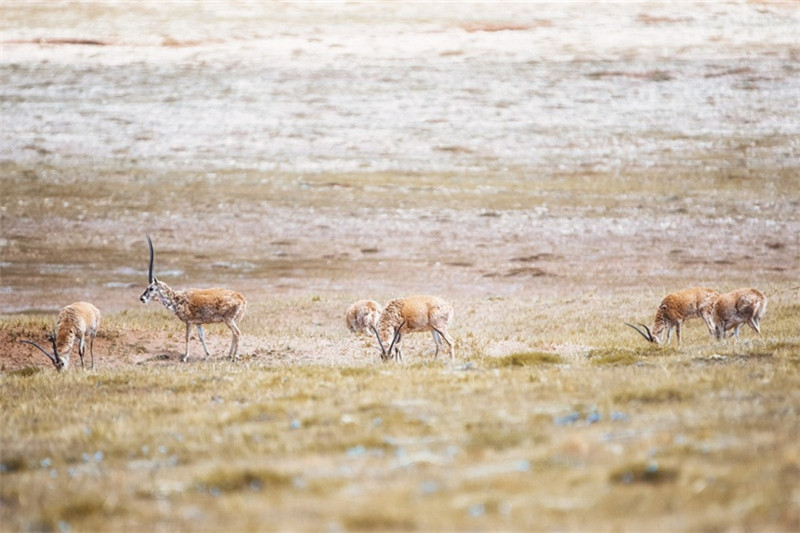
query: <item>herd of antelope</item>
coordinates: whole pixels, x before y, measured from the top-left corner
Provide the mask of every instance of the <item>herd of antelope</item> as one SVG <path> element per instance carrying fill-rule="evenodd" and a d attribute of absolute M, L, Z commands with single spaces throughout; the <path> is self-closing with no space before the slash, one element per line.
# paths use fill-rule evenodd
<path fill-rule="evenodd" d="M 729 330 L 733 330 L 733 336 L 738 337 L 742 325 L 747 324 L 760 335 L 760 322 L 766 312 L 767 300 L 763 293 L 753 288 L 743 288 L 722 294 L 712 289 L 696 287 L 669 294 L 662 300 L 656 313 L 652 333 L 646 325 L 640 324 L 645 331 L 627 323 L 650 342 L 658 344 L 669 342 L 675 328 L 678 345 L 681 341 L 681 325 L 683 321 L 692 318 L 700 318 L 705 322 L 710 334 L 719 340 L 723 339 Z"/>
<path fill-rule="evenodd" d="M 721 341 L 732 330 L 732 335 L 738 337 L 741 328 L 745 323 L 760 335 L 760 322 L 766 312 L 767 300 L 764 294 L 756 289 L 744 288 L 722 294 L 712 289 L 696 287 L 669 294 L 661 302 L 656 313 L 652 330 L 642 323 L 642 329 L 626 322 L 649 342 L 657 344 L 668 344 L 675 329 L 678 345 L 681 341 L 681 326 L 684 320 L 701 317 L 712 336 Z M 347 309 L 345 319 L 348 329 L 357 334 L 375 335 L 382 360 L 402 359 L 400 344 L 405 333 L 431 331 L 436 348 L 434 357 L 438 356 L 444 340 L 451 359 L 455 358 L 455 343 L 447 329 L 453 317 L 453 306 L 437 296 L 416 295 L 392 300 L 383 306 L 372 300 L 358 300 Z M 158 301 L 186 325 L 186 343 L 182 361 L 188 361 L 191 328 L 195 325 L 207 359 L 211 355 L 205 343 L 202 325 L 214 323 L 225 323 L 232 332 L 232 340 L 228 356 L 236 361 L 241 331 L 237 323 L 245 316 L 247 301 L 241 293 L 223 288 L 175 290 L 154 276 L 154 247 L 148 234 L 147 239 L 150 254 L 148 284 L 139 301 L 145 304 L 152 300 Z M 101 314 L 97 307 L 87 302 L 77 302 L 62 308 L 55 329 L 48 337 L 52 345 L 52 354 L 38 344 L 28 340 L 20 341 L 34 346 L 45 354 L 58 371 L 68 368 L 70 355 L 76 339 L 82 368 L 88 339 L 92 370 L 94 366 L 93 343 L 100 325 Z"/>

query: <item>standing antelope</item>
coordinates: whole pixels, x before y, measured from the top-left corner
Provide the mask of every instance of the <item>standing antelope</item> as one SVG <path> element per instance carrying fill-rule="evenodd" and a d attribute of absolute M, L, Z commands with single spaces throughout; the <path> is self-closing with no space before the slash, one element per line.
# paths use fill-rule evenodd
<path fill-rule="evenodd" d="M 76 302 L 63 308 L 60 312 L 55 331 L 48 336 L 53 348 L 52 355 L 36 343 L 26 340 L 20 341 L 34 346 L 44 353 L 51 361 L 58 371 L 68 368 L 70 355 L 74 341 L 78 338 L 78 351 L 81 361 L 81 367 L 84 368 L 84 359 L 86 348 L 86 336 L 89 335 L 89 349 L 91 357 L 91 368 L 94 369 L 93 354 L 93 343 L 100 325 L 101 315 L 97 307 L 87 302 Z"/>
<path fill-rule="evenodd" d="M 634 329 L 650 342 L 658 344 L 668 344 L 672 336 L 672 329 L 676 330 L 678 344 L 681 345 L 681 325 L 683 321 L 692 318 L 699 317 L 703 319 L 710 333 L 714 330 L 704 310 L 710 308 L 719 293 L 712 289 L 696 287 L 669 294 L 662 301 L 655 316 L 652 333 L 644 324 L 639 324 L 645 329 L 646 333 L 630 324 L 626 324 Z M 662 337 L 666 328 L 666 340 Z"/>
<path fill-rule="evenodd" d="M 228 356 L 236 360 L 240 333 L 237 323 L 245 316 L 247 301 L 243 295 L 232 290 L 219 288 L 174 290 L 165 283 L 158 280 L 153 274 L 154 258 L 154 251 L 151 239 L 148 234 L 147 238 L 150 251 L 149 276 L 149 285 L 141 296 L 140 301 L 146 304 L 152 299 L 159 301 L 170 311 L 186 324 L 186 349 L 182 361 L 187 361 L 189 353 L 189 341 L 191 326 L 196 324 L 199 337 L 203 346 L 207 360 L 210 355 L 205 343 L 202 324 L 225 322 L 232 332 L 232 342 Z"/>
<path fill-rule="evenodd" d="M 359 300 L 352 304 L 348 309 L 346 313 L 346 324 L 349 330 L 354 333 L 370 335 L 370 329 L 376 327 L 381 315 L 381 309 L 380 304 L 372 300 Z"/>
<path fill-rule="evenodd" d="M 451 360 L 455 351 L 453 338 L 448 333 L 447 328 L 453 316 L 453 308 L 449 303 L 440 298 L 433 296 L 420 295 L 399 299 L 394 299 L 389 301 L 382 312 L 377 326 L 371 328 L 377 337 L 380 347 L 382 360 L 392 359 L 396 354 L 398 361 L 402 359 L 400 346 L 404 333 L 417 332 L 431 331 L 436 345 L 435 358 L 440 351 L 442 338 L 448 344 Z M 387 352 L 385 344 L 392 340 Z"/>
<path fill-rule="evenodd" d="M 742 288 L 718 296 L 711 306 L 704 310 L 708 322 L 712 324 L 715 337 L 720 340 L 724 338 L 726 331 L 733 329 L 733 337 L 738 337 L 742 325 L 747 324 L 760 335 L 760 321 L 766 312 L 767 300 L 763 293 L 753 288 Z"/>

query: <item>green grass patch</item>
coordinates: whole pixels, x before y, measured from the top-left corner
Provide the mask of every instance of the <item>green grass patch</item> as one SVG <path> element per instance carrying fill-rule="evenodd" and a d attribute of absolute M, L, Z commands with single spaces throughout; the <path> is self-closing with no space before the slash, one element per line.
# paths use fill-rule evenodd
<path fill-rule="evenodd" d="M 244 468 L 240 469 L 227 469 L 219 468 L 197 479 L 195 486 L 201 491 L 207 491 L 213 494 L 243 491 L 256 491 L 285 488 L 292 485 L 292 477 L 282 473 L 267 469 Z"/>
<path fill-rule="evenodd" d="M 473 454 L 477 454 L 484 453 L 488 450 L 500 451 L 520 446 L 530 438 L 527 431 L 521 431 L 518 429 L 500 426 L 493 424 L 486 427 L 480 427 L 468 424 L 467 428 L 469 439 L 467 446 L 468 451 Z"/>
<path fill-rule="evenodd" d="M 673 483 L 678 479 L 679 473 L 677 468 L 661 466 L 657 461 L 650 461 L 645 463 L 635 463 L 623 466 L 611 472 L 609 479 L 611 483 L 627 485 L 630 484 L 658 484 Z"/>
<path fill-rule="evenodd" d="M 30 377 L 39 373 L 42 372 L 42 368 L 30 367 L 25 367 L 19 369 L 8 372 L 8 375 L 11 376 L 21 377 L 23 378 Z"/>
<path fill-rule="evenodd" d="M 491 366 L 495 368 L 514 367 L 527 367 L 544 365 L 549 364 L 558 364 L 563 362 L 562 358 L 558 354 L 546 352 L 520 352 L 492 360 Z"/>
<path fill-rule="evenodd" d="M 414 519 L 389 508 L 383 508 L 381 509 L 366 510 L 359 513 L 355 513 L 345 517 L 343 523 L 347 531 L 413 531 L 419 529 Z"/>
<path fill-rule="evenodd" d="M 4 457 L 2 461 L 0 461 L 0 474 L 9 474 L 22 471 L 27 468 L 27 461 L 19 457 Z"/>
<path fill-rule="evenodd" d="M 745 357 L 759 358 L 774 357 L 793 359 L 800 359 L 800 342 L 788 340 L 786 341 L 772 341 L 762 342 L 758 340 L 750 342 L 746 341 L 741 341 L 730 348 L 730 350 L 724 350 L 720 353 L 729 353 Z"/>
<path fill-rule="evenodd" d="M 672 387 L 662 387 L 658 388 L 645 390 L 630 390 L 618 392 L 613 397 L 613 401 L 621 403 L 639 402 L 649 404 L 676 402 L 680 402 L 690 400 L 695 396 L 684 388 Z"/>

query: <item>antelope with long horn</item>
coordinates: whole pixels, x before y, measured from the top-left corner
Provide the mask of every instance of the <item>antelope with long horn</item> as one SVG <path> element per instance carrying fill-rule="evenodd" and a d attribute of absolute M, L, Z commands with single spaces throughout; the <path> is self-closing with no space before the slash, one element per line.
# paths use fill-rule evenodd
<path fill-rule="evenodd" d="M 149 275 L 149 284 L 139 300 L 146 304 L 152 299 L 159 301 L 186 324 L 186 349 L 181 361 L 188 361 L 191 325 L 196 327 L 207 358 L 211 355 L 205 343 L 202 325 L 212 323 L 225 323 L 232 332 L 232 341 L 229 353 L 229 358 L 236 359 L 237 355 L 240 330 L 237 324 L 245 315 L 247 302 L 243 295 L 232 290 L 220 288 L 174 290 L 165 283 L 158 280 L 154 275 L 154 250 L 152 242 L 148 234 L 147 239 L 150 252 Z"/>
<path fill-rule="evenodd" d="M 749 325 L 760 336 L 760 322 L 766 312 L 767 304 L 766 295 L 754 288 L 742 288 L 717 296 L 712 305 L 704 310 L 708 322 L 712 324 L 714 336 L 719 340 L 723 339 L 727 331 L 733 329 L 733 336 L 738 338 L 741 327 L 745 324 Z"/>
<path fill-rule="evenodd" d="M 39 345 L 29 340 L 19 341 L 35 346 L 47 356 L 58 371 L 68 368 L 71 350 L 77 337 L 78 340 L 78 351 L 81 362 L 81 367 L 84 368 L 84 360 L 86 349 L 86 337 L 89 336 L 89 348 L 91 359 L 91 369 L 94 369 L 93 352 L 93 343 L 100 325 L 101 315 L 97 307 L 87 302 L 76 302 L 63 308 L 60 312 L 55 331 L 49 335 L 48 339 L 52 345 L 53 353 L 51 354 Z"/>
<path fill-rule="evenodd" d="M 650 342 L 658 344 L 667 344 L 671 340 L 673 328 L 676 332 L 677 342 L 681 345 L 681 325 L 685 320 L 699 317 L 705 322 L 709 332 L 713 333 L 713 328 L 705 312 L 719 295 L 717 291 L 706 288 L 696 287 L 669 294 L 662 300 L 656 313 L 652 332 L 645 324 L 639 324 L 644 331 L 631 324 L 625 323 L 635 330 Z"/>
<path fill-rule="evenodd" d="M 447 330 L 453 316 L 453 308 L 449 303 L 438 297 L 422 295 L 390 300 L 383 310 L 377 326 L 371 328 L 377 337 L 381 352 L 382 361 L 395 358 L 402 360 L 400 344 L 405 333 L 431 331 L 436 347 L 435 358 L 441 349 L 442 339 L 447 343 L 451 359 L 453 359 L 455 350 L 453 338 L 449 334 Z M 387 351 L 385 345 L 392 339 Z"/>

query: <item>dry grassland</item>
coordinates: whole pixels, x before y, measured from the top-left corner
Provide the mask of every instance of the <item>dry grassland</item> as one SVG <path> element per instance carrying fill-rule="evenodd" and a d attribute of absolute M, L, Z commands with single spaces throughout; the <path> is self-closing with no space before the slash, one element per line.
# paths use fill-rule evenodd
<path fill-rule="evenodd" d="M 13 530 L 468 530 L 796 530 L 798 523 L 800 341 L 796 290 L 782 280 L 766 284 L 771 301 L 761 337 L 746 329 L 738 341 L 712 342 L 699 320 L 685 325 L 683 346 L 650 347 L 621 323 L 625 320 L 649 321 L 659 298 L 657 290 L 631 286 L 629 276 L 614 277 L 617 283 L 574 280 L 567 276 L 480 275 L 481 284 L 447 293 L 456 308 L 457 360 L 432 360 L 433 342 L 427 334 L 407 337 L 404 364 L 380 364 L 374 340 L 351 336 L 342 322 L 346 304 L 367 293 L 358 284 L 380 288 L 368 295 L 384 300 L 408 283 L 398 273 L 375 280 L 393 264 L 384 259 L 357 278 L 362 259 L 338 258 L 344 264 L 334 281 L 352 292 L 274 277 L 267 288 L 246 287 L 251 304 L 243 324 L 242 360 L 234 363 L 223 359 L 231 336 L 224 326 L 209 326 L 206 337 L 215 358 L 205 363 L 197 337 L 192 340 L 190 362 L 178 363 L 183 347 L 183 325 L 157 305 L 143 306 L 135 300 L 145 281 L 144 266 L 130 287 L 113 288 L 111 301 L 125 293 L 124 309 L 107 313 L 95 347 L 97 370 L 55 373 L 41 355 L 14 343 L 21 338 L 41 339 L 54 320 L 53 314 L 5 314 L 0 329 L 4 365 L 2 376 L 2 523 Z M 184 249 L 180 262 L 168 259 L 171 250 L 156 255 L 160 263 L 188 264 L 192 249 Z M 521 294 L 502 294 L 521 279 L 527 288 Z M 143 238 L 139 247 L 130 263 L 145 263 Z M 336 272 L 329 262 L 310 263 L 315 270 Z M 461 277 L 443 275 L 442 286 L 452 287 Z M 229 276 L 225 285 L 238 287 L 246 282 Z M 540 268 L 551 270 L 566 262 L 561 259 Z"/>
<path fill-rule="evenodd" d="M 800 527 L 800 164 L 798 145 L 797 5 L 778 2 L 606 4 L 422 4 L 329 4 L 281 3 L 268 10 L 241 3 L 123 2 L 102 10 L 97 3 L 4 2 L 0 150 L 0 270 L 0 528 L 4 531 L 732 531 L 799 531 Z M 684 324 L 683 345 L 649 346 L 624 322 L 650 322 L 663 295 L 690 286 L 757 287 L 770 299 L 760 336 L 745 328 L 738 340 L 713 341 L 699 319 Z M 453 303 L 457 358 L 433 360 L 430 334 L 409 335 L 404 341 L 404 362 L 382 364 L 375 339 L 350 335 L 343 314 L 356 298 L 388 299 L 415 293 L 435 293 Z M 146 232 L 154 237 L 156 275 L 174 288 L 223 286 L 241 291 L 249 300 L 237 362 L 225 360 L 231 333 L 222 325 L 207 326 L 208 362 L 195 335 L 183 365 L 184 326 L 157 303 L 139 304 L 147 275 Z M 78 367 L 57 374 L 42 355 L 19 339 L 45 340 L 60 307 L 77 300 L 90 300 L 104 312 L 92 371 Z"/>
<path fill-rule="evenodd" d="M 197 359 L 178 365 L 182 333 L 174 320 L 169 334 L 160 320 L 111 316 L 98 344 L 106 351 L 127 339 L 114 353 L 131 363 L 113 365 L 104 357 L 97 372 L 75 370 L 57 375 L 52 369 L 28 367 L 3 374 L 3 524 L 17 530 L 143 530 L 375 529 L 384 530 L 500 529 L 751 530 L 791 530 L 797 527 L 798 428 L 797 421 L 800 348 L 796 327 L 797 306 L 778 306 L 765 324 L 766 337 L 711 345 L 698 325 L 689 329 L 687 346 L 680 349 L 643 347 L 632 337 L 622 340 L 595 327 L 585 332 L 601 345 L 584 352 L 561 346 L 490 356 L 499 339 L 481 325 L 460 325 L 460 358 L 454 363 L 430 359 L 430 341 L 409 343 L 406 364 L 378 364 L 375 348 L 339 334 L 325 338 L 312 323 L 278 330 L 258 341 L 264 350 L 248 353 L 240 363 Z M 3 336 L 40 330 L 41 319 L 4 319 Z M 320 361 L 314 350 L 341 351 L 343 361 Z M 169 353 L 146 347 L 152 337 L 168 340 Z M 535 337 L 555 341 L 563 334 L 532 321 L 549 332 Z M 256 308 L 249 329 L 267 313 Z M 562 340 L 583 342 L 587 337 L 573 334 Z M 220 353 L 228 340 L 217 338 L 215 349 Z M 293 309 L 313 304 L 289 301 Z M 506 342 L 525 343 L 523 334 Z M 485 311 L 492 303 L 474 303 Z"/>

